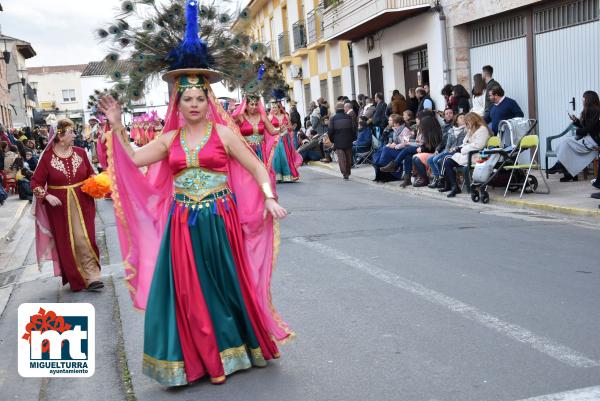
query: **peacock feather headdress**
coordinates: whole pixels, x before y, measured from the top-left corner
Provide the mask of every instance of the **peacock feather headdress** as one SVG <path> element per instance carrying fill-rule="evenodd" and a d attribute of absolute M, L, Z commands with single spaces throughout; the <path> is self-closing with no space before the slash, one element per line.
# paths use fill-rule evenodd
<path fill-rule="evenodd" d="M 200 6 L 198 0 L 170 0 L 158 3 L 153 0 L 127 0 L 122 2 L 121 7 L 113 23 L 106 27 L 97 30 L 98 37 L 111 45 L 111 51 L 105 60 L 115 65 L 126 53 L 127 63 L 118 63 L 122 68 L 115 68 L 111 76 L 126 98 L 135 100 L 141 97 L 150 79 L 163 75 L 169 79 L 190 69 L 201 70 L 201 75 L 213 82 L 221 79 L 230 87 L 239 85 L 240 79 L 247 71 L 241 72 L 241 70 L 254 68 L 254 60 L 262 60 L 268 49 L 262 43 L 253 43 L 248 35 L 231 29 L 236 18 L 239 26 L 249 22 L 249 12 L 245 9 L 233 14 L 228 10 L 222 11 L 224 6 L 231 4 L 228 0 L 218 2 L 221 8 L 217 7 L 217 0 Z M 195 85 L 193 77 L 189 85 Z"/>

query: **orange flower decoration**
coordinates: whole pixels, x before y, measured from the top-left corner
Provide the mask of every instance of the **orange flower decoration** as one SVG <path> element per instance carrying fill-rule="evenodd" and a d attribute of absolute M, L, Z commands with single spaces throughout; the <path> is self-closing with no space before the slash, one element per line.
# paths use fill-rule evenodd
<path fill-rule="evenodd" d="M 110 187 L 110 179 L 106 172 L 103 172 L 99 174 L 91 177 L 86 180 L 82 186 L 82 191 L 87 194 L 96 199 L 103 198 L 111 192 Z"/>

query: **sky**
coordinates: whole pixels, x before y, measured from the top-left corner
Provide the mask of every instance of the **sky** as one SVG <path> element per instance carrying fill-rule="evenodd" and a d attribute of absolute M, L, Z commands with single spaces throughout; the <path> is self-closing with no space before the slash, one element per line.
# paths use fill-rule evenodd
<path fill-rule="evenodd" d="M 0 28 L 2 34 L 20 39 L 30 43 L 38 55 L 26 61 L 28 67 L 79 64 L 86 64 L 91 61 L 101 61 L 109 51 L 97 41 L 94 31 L 98 28 L 107 26 L 114 18 L 116 11 L 120 6 L 122 0 L 0 0 L 4 12 L 0 12 Z M 238 0 L 244 4 L 248 1 Z M 0 43 L 0 51 L 4 50 Z"/>
<path fill-rule="evenodd" d="M 56 65 L 85 64 L 91 61 L 98 61 L 103 59 L 107 52 L 97 40 L 94 33 L 96 28 L 107 25 L 114 18 L 115 8 L 119 7 L 121 0 L 0 0 L 3 10 L 0 14 L 0 25 L 2 34 L 20 39 L 30 43 L 38 55 L 26 61 L 28 67 Z"/>

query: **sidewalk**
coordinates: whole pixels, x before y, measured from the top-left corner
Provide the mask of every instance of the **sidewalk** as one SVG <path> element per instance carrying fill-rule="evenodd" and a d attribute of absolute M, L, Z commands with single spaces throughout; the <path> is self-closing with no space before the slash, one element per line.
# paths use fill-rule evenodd
<path fill-rule="evenodd" d="M 0 241 L 4 241 L 13 229 L 20 218 L 28 208 L 28 201 L 19 199 L 18 195 L 9 195 L 3 206 L 0 206 Z"/>
<path fill-rule="evenodd" d="M 590 198 L 590 194 L 599 191 L 590 185 L 591 176 L 589 180 L 583 180 L 581 174 L 578 182 L 560 183 L 561 174 L 553 174 L 547 181 L 550 188 L 550 194 L 535 193 L 531 194 L 523 194 L 523 198 L 519 198 L 520 192 L 513 193 L 509 192 L 504 198 L 504 188 L 489 189 L 490 205 L 499 204 L 528 209 L 534 209 L 574 216 L 583 216 L 600 218 L 600 200 Z M 411 186 L 401 190 L 414 195 L 449 200 L 444 194 L 426 187 L 416 188 Z M 371 165 L 366 165 L 352 169 L 351 179 L 357 179 L 371 182 L 374 177 L 374 170 Z M 338 164 L 334 162 L 330 163 L 312 162 L 308 165 L 334 172 L 340 176 Z M 456 196 L 453 201 L 472 205 L 476 205 L 471 199 L 469 194 L 465 192 Z M 379 185 L 384 185 L 400 189 L 400 180 Z M 541 191 L 545 189 L 541 178 L 536 174 L 539 183 L 538 187 Z"/>

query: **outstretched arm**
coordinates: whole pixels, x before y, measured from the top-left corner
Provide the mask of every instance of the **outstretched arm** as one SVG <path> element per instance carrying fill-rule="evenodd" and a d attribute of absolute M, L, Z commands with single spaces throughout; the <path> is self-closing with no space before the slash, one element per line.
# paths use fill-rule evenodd
<path fill-rule="evenodd" d="M 219 125 L 217 131 L 225 147 L 228 154 L 236 159 L 253 177 L 265 194 L 265 213 L 269 213 L 275 218 L 279 219 L 283 218 L 287 215 L 287 211 L 279 205 L 272 195 L 271 183 L 269 175 L 265 167 L 244 142 L 227 127 Z M 264 191 L 265 186 L 268 188 Z"/>

